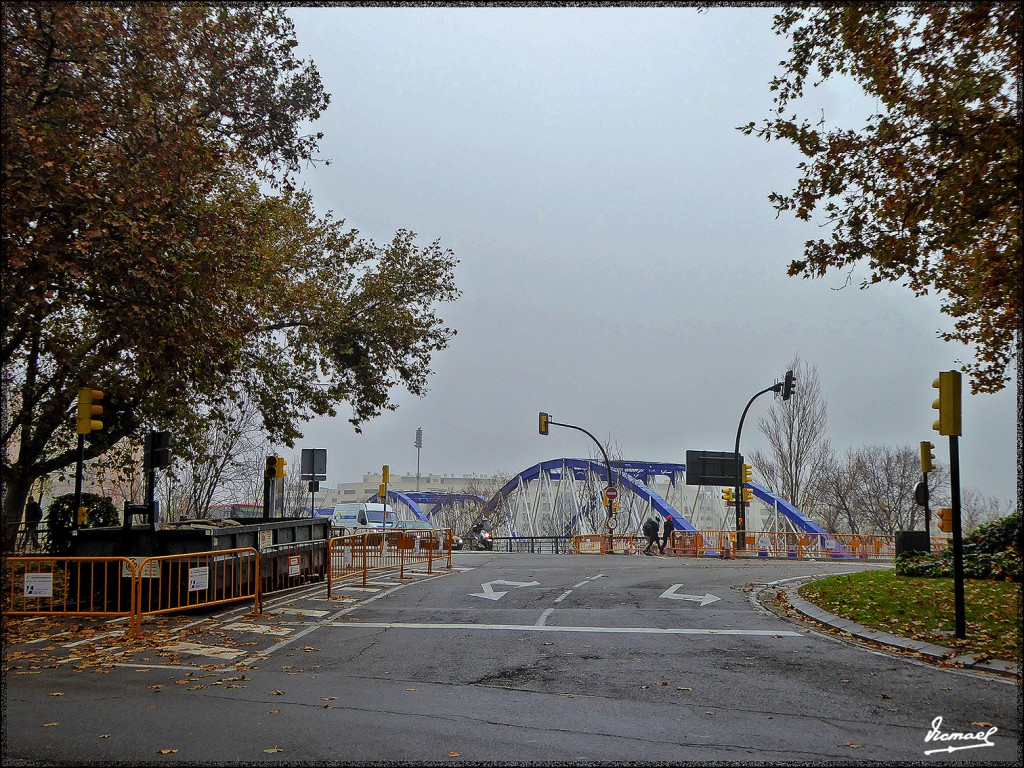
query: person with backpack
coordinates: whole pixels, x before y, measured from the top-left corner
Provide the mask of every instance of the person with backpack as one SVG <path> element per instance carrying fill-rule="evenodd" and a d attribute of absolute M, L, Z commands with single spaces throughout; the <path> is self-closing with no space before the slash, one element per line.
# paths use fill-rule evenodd
<path fill-rule="evenodd" d="M 651 548 L 657 543 L 659 528 L 657 521 L 652 517 L 645 522 L 642 527 L 642 532 L 647 540 L 647 544 L 644 550 L 644 555 L 652 556 Z"/>
<path fill-rule="evenodd" d="M 674 531 L 674 520 L 670 517 L 666 517 L 664 521 L 663 533 L 660 545 L 661 554 L 665 554 L 666 548 L 671 541 L 672 532 Z"/>

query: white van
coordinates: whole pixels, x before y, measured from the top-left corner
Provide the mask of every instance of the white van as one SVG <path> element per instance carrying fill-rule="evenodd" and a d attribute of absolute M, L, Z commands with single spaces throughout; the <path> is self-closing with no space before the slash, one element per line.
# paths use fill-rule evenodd
<path fill-rule="evenodd" d="M 331 515 L 331 523 L 332 529 L 342 529 L 342 535 L 352 533 L 367 531 L 380 531 L 382 527 L 386 529 L 392 529 L 397 518 L 397 514 L 393 506 L 389 507 L 382 503 L 355 502 L 339 504 L 335 506 Z"/>

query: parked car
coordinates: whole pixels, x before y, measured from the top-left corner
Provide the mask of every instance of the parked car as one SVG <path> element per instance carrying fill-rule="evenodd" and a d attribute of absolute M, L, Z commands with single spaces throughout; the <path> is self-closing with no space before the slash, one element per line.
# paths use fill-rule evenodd
<path fill-rule="evenodd" d="M 423 545 L 421 540 L 432 538 L 436 539 L 438 543 L 434 544 L 434 548 L 445 548 L 444 539 L 445 532 L 428 522 L 417 520 L 397 520 L 393 525 L 393 530 L 398 531 L 405 531 L 412 534 L 416 539 L 414 547 L 419 550 Z"/>

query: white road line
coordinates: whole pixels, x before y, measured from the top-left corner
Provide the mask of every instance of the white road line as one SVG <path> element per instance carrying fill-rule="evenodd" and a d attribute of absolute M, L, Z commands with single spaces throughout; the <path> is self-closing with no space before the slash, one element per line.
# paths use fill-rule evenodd
<path fill-rule="evenodd" d="M 567 590 L 561 595 L 553 601 L 557 604 L 558 603 L 559 603 L 571 594 L 572 590 Z"/>
<path fill-rule="evenodd" d="M 598 627 L 494 624 L 462 624 L 402 623 L 380 622 L 330 622 L 319 626 L 329 627 L 440 630 L 520 631 L 542 631 L 594 633 L 643 634 L 718 635 L 727 636 L 757 636 L 778 638 L 785 637 L 802 637 L 801 633 L 785 630 L 757 630 L 678 628 L 634 627 Z"/>
<path fill-rule="evenodd" d="M 547 617 L 553 612 L 554 608 L 553 607 L 545 610 L 541 615 L 535 624 L 535 626 L 539 627 L 543 627 L 545 623 Z"/>

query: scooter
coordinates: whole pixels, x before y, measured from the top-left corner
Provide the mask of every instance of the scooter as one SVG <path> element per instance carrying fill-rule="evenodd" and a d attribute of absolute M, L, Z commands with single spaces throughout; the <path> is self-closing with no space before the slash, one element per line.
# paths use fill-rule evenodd
<path fill-rule="evenodd" d="M 489 551 L 493 549 L 493 544 L 491 527 L 488 522 L 484 521 L 474 525 L 470 531 L 473 535 L 472 542 L 472 549 L 477 550 L 485 550 Z"/>

